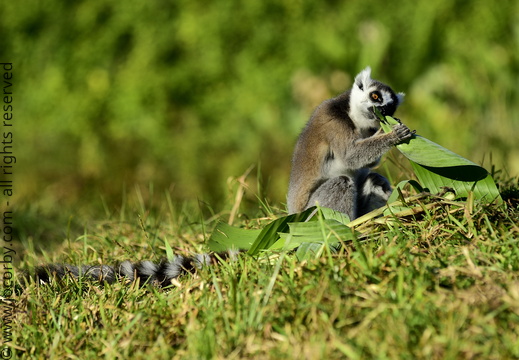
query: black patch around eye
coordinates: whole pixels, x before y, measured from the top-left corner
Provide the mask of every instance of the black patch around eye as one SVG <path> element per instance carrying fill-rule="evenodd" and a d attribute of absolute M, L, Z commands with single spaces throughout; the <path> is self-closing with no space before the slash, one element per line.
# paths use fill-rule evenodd
<path fill-rule="evenodd" d="M 370 95 L 371 99 L 378 102 L 382 102 L 383 98 L 382 99 L 382 94 L 378 91 L 374 91 L 370 93 Z"/>

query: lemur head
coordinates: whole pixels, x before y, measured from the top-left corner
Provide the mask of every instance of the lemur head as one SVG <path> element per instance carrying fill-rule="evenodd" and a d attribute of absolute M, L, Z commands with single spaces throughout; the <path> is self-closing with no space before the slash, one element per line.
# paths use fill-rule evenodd
<path fill-rule="evenodd" d="M 379 121 L 373 109 L 375 106 L 384 116 L 392 116 L 399 105 L 403 102 L 404 94 L 400 93 L 396 94 L 389 86 L 371 78 L 371 68 L 367 67 L 355 77 L 354 84 L 350 94 L 350 108 L 349 113 L 350 117 L 359 128 L 368 128 L 379 127 Z"/>

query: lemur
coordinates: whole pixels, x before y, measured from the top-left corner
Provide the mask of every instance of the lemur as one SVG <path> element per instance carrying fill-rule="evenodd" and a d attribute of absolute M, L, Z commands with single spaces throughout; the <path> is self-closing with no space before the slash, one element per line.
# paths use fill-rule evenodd
<path fill-rule="evenodd" d="M 391 187 L 387 179 L 371 170 L 379 161 L 381 156 L 393 146 L 410 138 L 415 133 L 402 123 L 393 127 L 393 132 L 384 134 L 380 128 L 380 124 L 374 108 L 378 109 L 382 114 L 392 116 L 405 97 L 403 93 L 396 93 L 388 86 L 371 78 L 371 68 L 367 67 L 355 77 L 352 88 L 334 98 L 325 101 L 318 106 L 304 128 L 297 141 L 293 155 L 287 201 L 288 213 L 296 213 L 318 204 L 347 214 L 352 220 L 385 204 L 391 192 Z"/>
<path fill-rule="evenodd" d="M 403 100 L 404 93 L 395 94 L 390 87 L 370 78 L 371 70 L 369 66 L 356 76 L 353 88 L 332 99 L 324 101 L 314 112 L 298 139 L 293 156 L 288 196 L 288 213 L 297 213 L 317 204 L 345 213 L 353 219 L 383 205 L 392 191 L 387 179 L 376 173 L 369 169 L 377 164 L 381 156 L 393 146 L 411 137 L 414 133 L 402 124 L 396 125 L 391 133 L 381 134 L 378 119 L 373 108 L 377 108 L 383 115 L 392 115 Z M 54 279 L 61 279 L 67 276 L 82 277 L 109 283 L 122 279 L 132 281 L 138 278 L 143 283 L 151 283 L 157 285 L 170 285 L 172 280 L 184 273 L 191 272 L 198 268 L 226 259 L 235 259 L 239 252 L 233 250 L 216 254 L 198 254 L 188 257 L 179 255 L 159 263 L 148 261 L 133 263 L 126 261 L 114 266 L 102 265 L 89 266 L 85 265 L 79 267 L 65 264 L 51 264 L 38 267 L 31 272 L 25 272 L 21 277 L 27 281 L 30 277 L 41 283 L 47 283 Z"/>

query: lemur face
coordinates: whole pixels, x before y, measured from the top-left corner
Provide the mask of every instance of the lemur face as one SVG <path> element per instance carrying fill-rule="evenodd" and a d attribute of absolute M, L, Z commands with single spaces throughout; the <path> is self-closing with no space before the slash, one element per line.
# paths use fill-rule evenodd
<path fill-rule="evenodd" d="M 398 107 L 402 102 L 405 94 L 401 93 L 396 94 L 390 87 L 378 81 L 371 78 L 371 69 L 368 67 L 357 75 L 351 92 L 350 103 L 350 115 L 353 121 L 360 127 L 371 127 L 375 125 L 372 123 L 377 121 L 377 117 L 374 111 L 374 106 L 384 115 L 392 116 Z"/>

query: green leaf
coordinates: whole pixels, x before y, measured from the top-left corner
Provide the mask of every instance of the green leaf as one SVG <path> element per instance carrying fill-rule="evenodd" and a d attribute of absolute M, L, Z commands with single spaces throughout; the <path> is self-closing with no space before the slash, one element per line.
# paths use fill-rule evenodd
<path fill-rule="evenodd" d="M 454 189 L 457 197 L 466 197 L 469 191 L 474 191 L 475 198 L 488 202 L 496 201 L 501 204 L 502 202 L 499 192 L 492 178 L 486 170 L 471 161 L 464 158 L 421 136 L 415 135 L 405 143 L 401 143 L 396 146 L 399 151 L 410 160 L 411 164 L 416 175 L 422 186 L 434 194 L 442 191 L 442 187 L 450 187 Z M 381 126 L 386 133 L 392 131 L 392 126 L 398 124 L 398 121 L 391 117 L 387 116 L 381 119 Z"/>
<path fill-rule="evenodd" d="M 260 233 L 248 251 L 248 254 L 253 255 L 259 254 L 260 250 L 269 249 L 280 237 L 279 233 L 285 232 L 289 230 L 289 223 L 298 222 L 308 220 L 309 216 L 311 216 L 315 210 L 315 206 L 300 213 L 294 214 L 289 215 L 275 220 L 267 225 Z"/>
<path fill-rule="evenodd" d="M 349 217 L 345 214 L 330 208 L 323 207 L 319 207 L 320 212 L 323 216 L 324 219 L 332 219 L 337 221 L 345 225 L 349 223 L 350 221 Z"/>
<path fill-rule="evenodd" d="M 279 239 L 279 233 L 285 232 L 289 231 L 289 223 L 302 221 L 306 221 L 315 211 L 315 206 L 300 213 L 290 215 L 276 219 L 267 225 L 262 229 L 249 229 L 237 228 L 222 222 L 217 225 L 207 243 L 209 250 L 216 252 L 224 251 L 232 248 L 237 249 L 248 250 L 248 254 L 253 255 L 257 254 L 261 249 L 267 249 Z"/>
<path fill-rule="evenodd" d="M 332 244 L 337 244 L 341 241 L 352 241 L 354 236 L 353 230 L 349 227 L 333 219 L 324 219 L 321 221 L 312 221 L 301 223 L 289 223 L 289 233 L 279 233 L 280 239 L 273 244 L 269 249 L 292 249 L 299 246 L 304 243 L 316 243 L 321 244 L 325 243 Z"/>
<path fill-rule="evenodd" d="M 173 259 L 175 255 L 167 239 L 166 240 L 165 238 L 164 243 L 166 254 L 167 259 L 171 260 L 172 259 Z"/>
<path fill-rule="evenodd" d="M 248 250 L 261 232 L 261 229 L 246 229 L 234 227 L 225 223 L 221 222 L 217 224 L 217 225 L 207 243 L 209 250 L 216 252 L 221 252 L 232 248 L 239 249 Z"/>
<path fill-rule="evenodd" d="M 416 135 L 407 143 L 401 143 L 396 146 L 407 158 L 432 172 L 438 173 L 443 176 L 462 181 L 475 181 L 484 179 L 489 173 L 483 168 L 469 160 L 464 158 L 445 148 L 421 136 Z"/>
<path fill-rule="evenodd" d="M 220 252 L 231 248 L 247 250 L 249 255 L 254 255 L 265 249 L 293 249 L 305 243 L 315 243 L 319 245 L 326 243 L 337 244 L 341 241 L 350 241 L 354 235 L 351 229 L 346 224 L 350 222 L 348 216 L 328 208 L 319 208 L 319 212 L 313 207 L 299 213 L 290 215 L 274 220 L 262 229 L 252 230 L 234 227 L 222 222 L 217 225 L 208 241 L 207 246 L 211 251 Z M 312 246 L 305 246 L 305 249 L 316 248 Z M 300 255 L 304 253 L 302 249 Z M 317 212 L 318 216 L 314 216 Z"/>
<path fill-rule="evenodd" d="M 321 253 L 323 249 L 323 244 L 317 243 L 302 243 L 297 249 L 295 253 L 296 257 L 299 261 L 314 259 L 318 257 Z"/>
<path fill-rule="evenodd" d="M 397 184 L 393 190 L 392 194 L 390 196 L 387 201 L 388 204 L 395 202 L 398 198 L 401 198 L 401 191 L 405 186 L 409 185 L 413 187 L 419 193 L 424 191 L 424 190 L 420 184 L 414 180 L 404 180 Z"/>
<path fill-rule="evenodd" d="M 454 189 L 457 198 L 462 197 L 467 197 L 471 190 L 474 194 L 475 198 L 489 203 L 495 201 L 503 203 L 496 185 L 490 174 L 487 175 L 484 179 L 476 181 L 461 181 L 444 176 L 429 170 L 411 161 L 411 164 L 418 179 L 431 193 L 437 193 L 441 192 L 443 187 L 448 187 Z"/>

